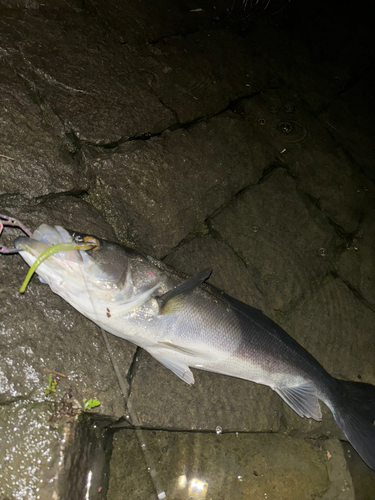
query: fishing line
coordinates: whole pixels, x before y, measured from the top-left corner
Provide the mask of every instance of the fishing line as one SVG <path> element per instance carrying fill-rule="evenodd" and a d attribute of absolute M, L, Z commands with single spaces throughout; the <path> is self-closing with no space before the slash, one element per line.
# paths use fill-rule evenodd
<path fill-rule="evenodd" d="M 107 332 L 101 328 L 100 328 L 116 375 L 121 389 L 124 396 L 125 407 L 127 408 L 131 419 L 131 422 L 134 427 L 135 433 L 146 463 L 147 469 L 149 471 L 158 500 L 166 499 L 166 493 L 162 488 L 158 476 L 153 458 L 150 451 L 148 450 L 143 431 L 141 427 L 142 423 L 132 404 L 129 400 L 129 391 L 126 390 L 126 384 L 129 388 L 121 374 L 112 352 L 109 342 Z"/>
<path fill-rule="evenodd" d="M 153 458 L 147 446 L 143 431 L 141 427 L 142 423 L 132 404 L 129 400 L 129 384 L 126 382 L 119 369 L 113 354 L 110 344 L 107 332 L 99 326 L 101 332 L 116 376 L 124 399 L 125 408 L 127 408 L 134 430 L 146 464 L 147 469 L 150 474 L 152 483 L 158 500 L 168 499 L 165 492 L 161 485 Z M 81 265 L 79 267 L 82 277 L 85 283 L 89 298 L 94 312 L 99 323 L 98 315 L 85 277 Z"/>

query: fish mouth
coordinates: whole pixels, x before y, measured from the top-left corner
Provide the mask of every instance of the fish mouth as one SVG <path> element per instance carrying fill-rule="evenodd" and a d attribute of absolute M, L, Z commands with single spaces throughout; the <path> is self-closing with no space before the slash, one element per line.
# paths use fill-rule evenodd
<path fill-rule="evenodd" d="M 41 224 L 34 232 L 31 238 L 23 236 L 18 237 L 14 242 L 14 247 L 19 251 L 26 251 L 36 257 L 37 257 L 49 247 L 61 243 L 69 243 L 73 241 L 71 234 L 66 230 L 60 226 L 54 226 L 47 224 Z"/>
<path fill-rule="evenodd" d="M 54 226 L 47 224 L 41 224 L 34 232 L 31 237 L 20 236 L 14 240 L 14 246 L 25 260 L 30 265 L 46 251 L 51 247 L 56 247 L 61 244 L 73 244 L 74 241 L 71 233 L 60 226 Z M 86 252 L 80 252 L 64 251 L 62 250 L 54 253 L 55 254 L 48 258 L 48 265 L 53 265 L 63 261 L 66 263 L 72 261 L 76 262 L 80 260 L 79 254 L 83 254 Z"/>
<path fill-rule="evenodd" d="M 80 270 L 83 259 L 81 253 L 85 255 L 85 252 L 73 251 L 76 247 L 71 234 L 66 230 L 60 226 L 53 226 L 46 224 L 41 224 L 30 237 L 20 236 L 14 240 L 14 247 L 32 270 L 27 276 L 20 290 L 21 294 L 24 292 L 33 272 L 36 272 L 43 283 L 48 283 L 54 292 L 62 283 L 69 284 L 70 289 L 75 290 L 80 282 L 76 275 Z"/>
<path fill-rule="evenodd" d="M 36 258 L 44 252 L 50 245 L 47 244 L 35 239 L 24 236 L 19 236 L 14 242 L 14 247 L 20 252 L 27 252 Z"/>

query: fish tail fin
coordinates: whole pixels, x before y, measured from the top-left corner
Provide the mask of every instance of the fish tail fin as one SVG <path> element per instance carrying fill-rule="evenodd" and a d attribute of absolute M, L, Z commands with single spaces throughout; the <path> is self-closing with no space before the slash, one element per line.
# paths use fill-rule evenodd
<path fill-rule="evenodd" d="M 337 380 L 332 408 L 333 415 L 336 422 L 348 440 L 363 460 L 370 468 L 375 470 L 375 386 L 366 383 Z"/>

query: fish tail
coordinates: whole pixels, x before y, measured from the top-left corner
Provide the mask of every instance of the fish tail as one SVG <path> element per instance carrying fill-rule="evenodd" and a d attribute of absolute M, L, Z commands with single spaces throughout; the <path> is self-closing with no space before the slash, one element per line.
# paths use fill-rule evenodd
<path fill-rule="evenodd" d="M 337 384 L 336 386 L 333 400 L 332 411 L 336 422 L 348 440 L 367 465 L 371 468 L 375 470 L 375 386 L 369 384 L 358 382 L 351 382 L 340 380 L 336 380 Z"/>

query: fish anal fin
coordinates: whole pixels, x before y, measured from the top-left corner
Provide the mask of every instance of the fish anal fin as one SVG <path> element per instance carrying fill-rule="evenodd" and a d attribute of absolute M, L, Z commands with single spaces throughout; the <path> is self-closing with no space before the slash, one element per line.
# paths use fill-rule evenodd
<path fill-rule="evenodd" d="M 315 385 L 311 382 L 305 382 L 296 386 L 276 387 L 274 389 L 285 402 L 301 417 L 311 418 L 318 421 L 322 420 L 322 415 L 319 401 L 318 399 Z"/>
<path fill-rule="evenodd" d="M 194 384 L 194 378 L 193 374 L 190 369 L 187 365 L 185 361 L 181 359 L 181 357 L 177 356 L 176 353 L 169 349 L 146 348 L 146 350 L 158 361 L 178 376 L 183 381 L 190 385 Z"/>
<path fill-rule="evenodd" d="M 160 314 L 165 314 L 177 311 L 182 310 L 183 306 L 182 295 L 192 292 L 195 288 L 199 287 L 210 275 L 212 271 L 210 268 L 206 268 L 190 278 L 184 281 L 174 288 L 170 290 L 164 294 L 156 298 L 159 304 Z"/>

